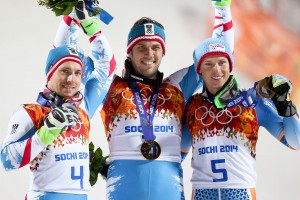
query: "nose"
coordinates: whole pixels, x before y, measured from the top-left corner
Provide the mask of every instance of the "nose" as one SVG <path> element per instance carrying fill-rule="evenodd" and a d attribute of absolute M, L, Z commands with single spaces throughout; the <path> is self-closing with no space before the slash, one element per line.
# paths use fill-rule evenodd
<path fill-rule="evenodd" d="M 72 82 L 74 79 L 74 75 L 75 74 L 71 73 L 67 76 L 67 82 Z"/>
<path fill-rule="evenodd" d="M 145 51 L 147 55 L 152 55 L 154 51 L 153 50 L 151 47 L 148 47 L 148 49 L 147 47 Z"/>
<path fill-rule="evenodd" d="M 213 69 L 217 71 L 220 71 L 221 69 L 221 65 L 217 64 L 219 63 L 217 61 L 214 65 Z"/>

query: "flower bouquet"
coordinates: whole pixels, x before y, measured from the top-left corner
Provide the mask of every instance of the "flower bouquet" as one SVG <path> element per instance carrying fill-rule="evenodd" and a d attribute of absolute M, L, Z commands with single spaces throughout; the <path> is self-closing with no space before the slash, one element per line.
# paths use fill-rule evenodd
<path fill-rule="evenodd" d="M 52 10 L 55 14 L 57 16 L 63 15 L 67 15 L 71 13 L 73 9 L 73 7 L 77 5 L 78 1 L 79 0 L 37 0 L 38 4 L 44 6 L 49 9 L 53 9 Z"/>
<path fill-rule="evenodd" d="M 90 141 L 89 148 L 89 152 L 90 162 L 89 166 L 90 170 L 90 176 L 89 180 L 91 185 L 92 186 L 96 184 L 98 177 L 99 172 L 100 174 L 104 180 L 107 180 L 107 175 L 110 162 L 108 156 L 104 157 L 103 156 L 102 152 L 103 153 L 101 148 L 99 146 L 95 151 L 95 147 L 93 143 L 91 142 Z"/>
<path fill-rule="evenodd" d="M 55 14 L 57 16 L 63 15 L 67 15 L 71 13 L 75 5 L 76 6 L 77 5 L 79 1 L 83 1 L 81 0 L 37 0 L 38 4 L 52 10 Z M 83 0 L 84 2 L 86 11 L 87 11 L 89 16 L 99 16 L 100 20 L 104 22 L 105 24 L 109 24 L 110 22 L 113 18 L 110 14 L 103 9 L 99 7 L 99 3 L 98 0 Z"/>

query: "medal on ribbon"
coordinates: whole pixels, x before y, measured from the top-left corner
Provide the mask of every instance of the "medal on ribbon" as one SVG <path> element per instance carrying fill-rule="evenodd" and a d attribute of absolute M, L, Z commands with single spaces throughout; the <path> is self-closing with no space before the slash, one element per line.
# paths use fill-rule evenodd
<path fill-rule="evenodd" d="M 267 83 L 267 80 L 265 79 L 260 80 L 257 84 L 256 89 L 256 90 L 258 94 L 259 95 L 263 98 L 272 98 L 275 94 L 275 92 L 270 89 Z"/>
<path fill-rule="evenodd" d="M 139 114 L 143 133 L 143 137 L 144 141 L 142 145 L 141 146 L 141 154 L 148 160 L 154 160 L 158 158 L 160 156 L 161 152 L 161 148 L 160 146 L 155 140 L 156 137 L 153 132 L 153 122 L 155 111 L 156 105 L 156 101 L 158 94 L 158 87 L 155 87 L 151 96 L 150 101 L 149 116 L 147 116 L 146 109 L 143 103 L 142 97 L 140 91 L 136 82 L 130 82 L 130 86 L 133 92 L 134 98 L 136 103 L 136 107 Z"/>
<path fill-rule="evenodd" d="M 149 141 L 144 141 L 144 142 L 141 146 L 141 154 L 148 160 L 153 160 L 157 159 L 160 155 L 161 154 L 161 150 L 160 146 L 156 141 L 152 140 L 147 140 Z"/>

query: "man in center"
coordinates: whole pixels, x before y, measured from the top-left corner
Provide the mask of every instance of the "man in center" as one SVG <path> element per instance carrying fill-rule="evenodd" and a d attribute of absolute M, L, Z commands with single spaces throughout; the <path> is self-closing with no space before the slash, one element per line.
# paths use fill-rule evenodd
<path fill-rule="evenodd" d="M 111 163 L 108 171 L 107 188 L 107 199 L 136 199 L 175 200 L 184 199 L 183 178 L 181 164 L 182 154 L 180 146 L 181 140 L 182 122 L 185 104 L 187 100 L 202 83 L 202 78 L 196 73 L 193 65 L 181 69 L 163 80 L 163 73 L 158 70 L 166 51 L 166 38 L 164 27 L 155 20 L 148 18 L 140 18 L 133 26 L 129 32 L 127 46 L 127 57 L 122 77 L 116 76 L 113 81 L 102 109 L 101 114 L 109 146 Z M 215 29 L 215 36 L 220 36 L 228 42 L 232 42 L 232 26 L 229 6 L 215 7 L 217 12 L 216 23 L 220 28 Z"/>

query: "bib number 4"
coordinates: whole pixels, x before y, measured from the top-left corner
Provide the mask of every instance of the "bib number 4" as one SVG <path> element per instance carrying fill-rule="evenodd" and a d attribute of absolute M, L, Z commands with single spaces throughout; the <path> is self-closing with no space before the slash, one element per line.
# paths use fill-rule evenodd
<path fill-rule="evenodd" d="M 75 171 L 75 167 L 73 165 L 71 168 L 71 179 L 74 180 L 80 180 L 80 188 L 83 189 L 83 179 L 84 173 L 83 166 L 80 166 L 80 171 L 78 176 L 78 172 L 76 173 Z"/>

